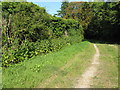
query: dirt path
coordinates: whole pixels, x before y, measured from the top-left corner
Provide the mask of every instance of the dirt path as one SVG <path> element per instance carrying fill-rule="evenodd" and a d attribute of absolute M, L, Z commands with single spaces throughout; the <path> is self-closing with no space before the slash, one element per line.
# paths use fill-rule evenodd
<path fill-rule="evenodd" d="M 100 55 L 99 50 L 96 45 L 95 43 L 94 46 L 94 47 L 96 51 L 96 53 L 93 58 L 92 61 L 91 66 L 90 64 L 90 68 L 89 66 L 88 69 L 83 73 L 81 78 L 79 79 L 78 80 L 77 85 L 76 83 L 75 88 L 90 88 L 90 86 L 92 83 L 92 79 L 95 75 L 97 70 L 97 68 L 99 64 L 99 57 Z"/>

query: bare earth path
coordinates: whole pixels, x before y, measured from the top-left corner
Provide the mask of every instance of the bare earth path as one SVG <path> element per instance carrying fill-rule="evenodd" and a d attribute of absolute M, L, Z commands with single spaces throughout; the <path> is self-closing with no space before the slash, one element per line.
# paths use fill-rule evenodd
<path fill-rule="evenodd" d="M 81 78 L 78 80 L 77 85 L 75 85 L 75 88 L 90 88 L 90 86 L 92 83 L 92 79 L 95 75 L 97 70 L 97 68 L 99 64 L 99 57 L 100 55 L 99 50 L 96 45 L 95 43 L 94 46 L 94 47 L 96 51 L 96 53 L 93 58 L 92 60 L 92 64 L 91 62 L 90 68 L 89 66 L 88 69 L 83 73 Z"/>

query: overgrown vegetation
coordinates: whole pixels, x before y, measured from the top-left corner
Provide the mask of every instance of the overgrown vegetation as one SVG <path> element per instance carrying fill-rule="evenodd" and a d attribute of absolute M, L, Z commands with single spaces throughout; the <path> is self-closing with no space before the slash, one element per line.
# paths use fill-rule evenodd
<path fill-rule="evenodd" d="M 43 85 L 43 87 L 60 87 L 58 86 L 67 87 L 73 87 L 74 80 L 69 78 L 74 78 L 81 74 L 89 64 L 92 56 L 93 56 L 94 52 L 93 48 L 89 42 L 81 42 L 84 38 L 87 39 L 94 39 L 120 43 L 119 29 L 120 23 L 120 17 L 119 19 L 120 11 L 120 2 L 101 2 L 97 3 L 93 2 L 62 2 L 61 11 L 57 14 L 61 16 L 61 17 L 52 16 L 48 14 L 44 8 L 32 3 L 28 2 L 23 2 L 27 0 L 21 0 L 21 2 L 15 2 L 12 0 L 14 2 L 2 2 L 2 51 L 2 56 L 3 78 L 3 88 L 16 88 L 20 87 L 27 88 L 31 88 L 36 87 L 40 85 Z M 117 70 L 116 65 L 117 67 L 116 60 L 115 63 L 112 59 L 116 59 L 116 51 L 109 47 L 105 46 L 102 47 L 98 45 L 101 50 L 100 53 L 103 55 L 99 58 L 103 59 L 101 60 L 109 59 L 109 61 L 102 61 L 104 66 L 110 67 L 111 64 L 114 64 L 113 69 Z M 106 73 L 107 67 L 104 72 L 104 74 L 100 75 L 100 80 L 107 80 L 108 80 L 107 75 L 111 75 L 110 85 L 114 84 L 113 87 L 117 87 L 116 84 L 117 77 L 112 84 L 111 82 L 116 75 L 117 75 L 116 70 L 110 74 L 107 74 L 111 71 L 107 72 Z M 45 86 L 43 82 L 50 77 L 54 72 L 58 72 L 58 78 L 56 78 Z M 74 63 L 70 63 L 70 59 L 76 57 Z M 93 87 L 98 87 L 97 85 L 101 82 L 97 82 Z M 107 53 L 107 51 L 109 55 L 105 54 L 109 57 L 104 56 L 103 54 Z M 60 69 L 66 66 L 63 71 Z M 77 57 L 74 55 L 81 53 Z M 105 79 L 103 77 L 106 72 Z M 82 70 L 78 70 L 79 67 Z M 102 83 L 107 83 L 104 81 Z M 101 83 L 100 85 L 104 87 Z M 64 84 L 66 81 L 66 85 Z M 105 63 L 110 62 L 107 64 Z M 5 0 L 8 1 L 10 0 Z M 66 64 L 69 63 L 71 64 Z"/>
<path fill-rule="evenodd" d="M 2 65 L 6 67 L 7 67 L 10 65 L 20 62 L 37 55 L 44 54 L 54 51 L 56 51 L 60 49 L 67 44 L 72 44 L 75 42 L 80 42 L 83 38 L 83 31 L 82 27 L 79 23 L 79 22 L 72 19 L 68 19 L 68 20 L 56 17 L 54 17 L 48 14 L 45 9 L 36 5 L 32 3 L 26 2 L 20 2 L 22 3 L 16 2 L 3 2 L 2 5 L 3 14 L 2 12 L 3 19 L 2 22 L 3 26 L 2 38 L 2 42 L 3 60 Z"/>
<path fill-rule="evenodd" d="M 48 79 L 53 75 L 54 77 L 55 72 L 57 72 L 69 62 L 72 60 L 72 65 L 76 64 L 80 67 L 81 66 L 83 67 L 80 70 L 80 72 L 84 70 L 89 63 L 90 58 L 92 57 L 95 52 L 96 51 L 90 48 L 93 48 L 89 42 L 87 41 L 84 42 L 78 43 L 72 45 L 68 45 L 57 52 L 50 53 L 46 55 L 40 55 L 33 57 L 30 59 L 23 62 L 7 68 L 3 67 L 2 74 L 3 72 L 2 83 L 3 87 L 6 88 L 31 88 L 44 87 L 44 82 L 47 83 L 48 82 L 45 82 Z M 72 59 L 77 55 L 75 54 L 79 54 L 81 56 L 77 57 L 77 60 Z M 83 63 L 87 64 L 84 67 Z M 70 66 L 65 69 L 68 69 L 71 65 L 68 65 Z M 78 60 L 78 58 L 81 58 L 81 60 Z M 79 69 L 75 69 L 73 70 L 77 70 Z M 88 51 L 87 53 L 85 52 Z M 90 51 L 91 53 L 88 52 Z M 85 57 L 84 59 L 82 58 Z M 80 62 L 82 63 L 77 63 Z M 65 72 L 67 72 L 66 70 Z M 77 62 L 74 62 L 75 61 Z"/>
<path fill-rule="evenodd" d="M 6 67 L 12 64 L 14 64 L 25 60 L 39 54 L 45 54 L 50 52 L 59 50 L 60 49 L 67 44 L 72 44 L 76 42 L 80 42 L 83 38 L 83 33 L 85 36 L 85 38 L 90 39 L 104 40 L 112 42 L 118 42 L 119 40 L 119 30 L 120 20 L 119 16 L 120 12 L 119 6 L 120 2 L 101 2 L 97 3 L 91 2 L 92 3 L 82 2 L 63 2 L 61 7 L 61 11 L 59 11 L 58 16 L 59 14 L 62 18 L 58 17 L 54 17 L 48 14 L 45 9 L 36 5 L 32 3 L 24 2 L 2 2 L 2 11 L 3 9 L 2 18 L 3 16 L 2 22 L 3 26 L 2 28 L 3 30 L 2 34 L 3 38 L 2 41 L 3 61 L 2 65 Z"/>

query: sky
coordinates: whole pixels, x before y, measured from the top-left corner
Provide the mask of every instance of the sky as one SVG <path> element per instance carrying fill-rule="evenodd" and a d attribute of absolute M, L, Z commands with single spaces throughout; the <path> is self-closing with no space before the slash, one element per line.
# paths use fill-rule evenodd
<path fill-rule="evenodd" d="M 29 2 L 62 2 L 64 0 L 26 0 Z M 88 1 L 86 0 L 67 0 L 71 2 L 72 1 Z"/>
<path fill-rule="evenodd" d="M 60 10 L 61 4 L 61 2 L 32 2 L 35 4 L 39 5 L 40 7 L 44 7 L 48 13 L 52 15 L 57 14 L 57 10 Z"/>
<path fill-rule="evenodd" d="M 39 5 L 41 7 L 45 7 L 46 11 L 50 14 L 52 15 L 57 14 L 57 11 L 60 10 L 62 0 L 45 0 L 47 1 L 43 0 L 26 0 L 29 2 L 33 2 L 35 4 Z M 68 0 L 71 1 L 84 1 L 82 0 Z M 83 0 L 86 1 L 88 0 Z"/>

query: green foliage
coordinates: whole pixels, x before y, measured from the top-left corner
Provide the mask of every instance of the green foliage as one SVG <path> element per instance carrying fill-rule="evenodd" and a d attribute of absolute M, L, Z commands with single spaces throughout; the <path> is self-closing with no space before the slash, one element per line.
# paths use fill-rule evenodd
<path fill-rule="evenodd" d="M 62 2 L 61 9 L 61 10 L 56 11 L 59 13 L 56 15 L 63 17 L 66 15 L 66 9 L 68 6 L 69 2 L 66 0 L 65 0 Z"/>
<path fill-rule="evenodd" d="M 102 3 L 98 2 L 100 3 L 94 3 L 93 6 L 94 4 L 93 9 L 93 13 L 94 15 L 92 19 L 90 24 L 89 24 L 88 28 L 85 32 L 85 37 L 88 38 L 97 39 L 104 40 L 112 42 L 119 42 L 120 34 L 119 36 L 120 18 L 118 17 L 120 14 L 120 2 L 100 2 Z"/>
<path fill-rule="evenodd" d="M 81 25 L 80 26 L 79 22 L 73 19 L 64 19 L 57 17 L 55 17 L 51 19 L 51 23 L 50 26 L 53 31 L 54 35 L 52 36 L 61 37 L 64 35 L 65 35 L 65 31 L 66 31 L 68 36 L 76 36 L 74 35 L 82 36 L 83 34 L 83 29 Z"/>
<path fill-rule="evenodd" d="M 90 22 L 90 21 L 92 17 L 92 5 L 86 2 L 62 2 L 61 9 L 58 14 L 60 16 L 67 19 L 74 19 L 78 21 L 79 21 L 79 22 L 83 27 L 84 31 L 85 30 Z"/>
<path fill-rule="evenodd" d="M 3 49 L 3 59 L 2 57 L 3 63 L 2 61 L 3 65 L 3 66 L 7 67 L 9 66 L 17 63 L 28 59 L 34 56 L 38 55 L 45 54 L 56 51 L 60 50 L 61 48 L 67 45 L 72 45 L 70 44 L 78 43 L 82 41 L 82 37 L 74 36 L 73 36 L 66 38 L 62 38 L 47 40 L 41 40 L 40 42 L 38 41 L 35 43 L 31 42 L 31 44 L 29 41 L 23 42 L 25 43 L 16 48 L 15 46 L 10 46 L 12 47 L 8 48 L 8 51 L 4 49 L 6 49 L 5 47 L 1 48 Z"/>
<path fill-rule="evenodd" d="M 75 43 L 76 42 L 80 42 L 83 38 L 83 29 L 79 22 L 72 19 L 68 19 L 68 20 L 56 17 L 54 17 L 46 13 L 45 9 L 38 6 L 32 3 L 24 2 L 18 3 L 20 2 L 12 2 L 6 3 L 8 2 L 2 2 L 3 16 L 3 21 L 2 43 L 3 49 L 2 47 L 3 55 L 3 60 L 2 65 L 6 67 L 10 66 L 28 59 L 32 57 L 37 55 L 46 54 L 51 52 L 60 50 L 60 49 L 66 45 Z"/>
<path fill-rule="evenodd" d="M 64 17 L 62 18 L 67 18 L 67 19 L 71 18 L 77 20 L 81 24 L 83 28 L 85 33 L 84 32 L 85 38 L 89 39 L 106 40 L 104 41 L 114 42 L 118 42 L 119 44 L 120 40 L 119 30 L 120 24 L 120 17 L 119 19 L 120 13 L 120 2 L 67 2 L 67 4 L 63 4 L 66 2 L 63 2 L 61 6 L 61 11 L 59 11 L 61 12 L 57 14 Z M 64 7 L 66 8 L 62 9 Z M 63 15 L 60 15 L 61 14 Z"/>

